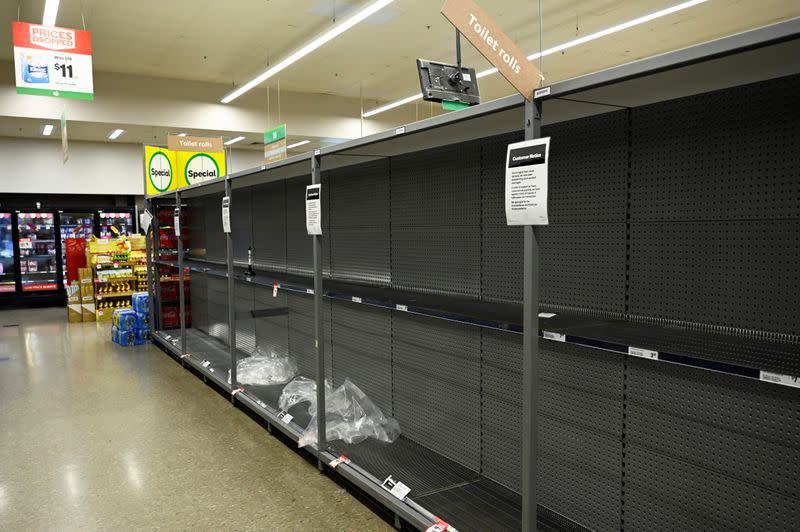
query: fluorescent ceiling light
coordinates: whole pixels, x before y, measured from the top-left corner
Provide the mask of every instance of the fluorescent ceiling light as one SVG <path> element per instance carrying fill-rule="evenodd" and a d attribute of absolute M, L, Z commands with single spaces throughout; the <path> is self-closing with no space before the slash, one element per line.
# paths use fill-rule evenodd
<path fill-rule="evenodd" d="M 181 133 L 180 133 L 176 136 L 183 137 L 187 136 L 187 133 L 183 132 Z"/>
<path fill-rule="evenodd" d="M 223 143 L 226 145 L 226 146 L 234 144 L 243 140 L 246 138 L 243 136 L 239 136 L 234 138 L 233 138 Z"/>
<path fill-rule="evenodd" d="M 52 124 L 46 124 L 43 129 L 43 130 L 42 134 L 45 136 L 49 136 L 53 133 L 54 127 Z"/>
<path fill-rule="evenodd" d="M 124 133 L 124 129 L 116 129 L 110 133 L 108 137 L 111 140 L 115 140 L 119 137 Z"/>
<path fill-rule="evenodd" d="M 395 0 L 379 0 L 374 2 L 316 38 L 258 76 L 222 98 L 221 103 L 227 104 L 265 81 L 305 56 L 332 40 L 357 24 L 393 2 Z"/>
<path fill-rule="evenodd" d="M 527 60 L 535 60 L 600 38 L 671 14 L 703 3 L 709 0 L 691 0 L 675 5 L 590 34 L 553 47 L 527 56 Z M 367 118 L 415 101 L 424 96 L 420 93 L 365 112 L 362 116 Z M 477 78 L 481 78 L 498 73 L 498 68 L 491 68 L 475 74 Z"/>
<path fill-rule="evenodd" d="M 44 26 L 55 26 L 59 4 L 59 0 L 46 0 L 43 17 L 42 24 Z"/>
<path fill-rule="evenodd" d="M 287 150 L 290 149 L 296 148 L 310 143 L 310 140 L 304 140 L 287 146 Z"/>

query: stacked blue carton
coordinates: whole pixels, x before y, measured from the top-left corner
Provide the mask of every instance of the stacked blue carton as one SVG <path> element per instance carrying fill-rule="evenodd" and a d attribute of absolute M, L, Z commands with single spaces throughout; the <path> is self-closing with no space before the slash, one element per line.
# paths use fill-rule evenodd
<path fill-rule="evenodd" d="M 149 294 L 146 292 L 137 292 L 132 295 L 133 312 L 134 310 L 136 317 L 135 333 L 136 331 L 136 345 L 141 345 L 150 342 L 151 331 L 149 317 Z"/>
<path fill-rule="evenodd" d="M 141 345 L 150 342 L 149 303 L 149 295 L 145 292 L 140 292 L 132 294 L 132 309 L 118 309 L 113 312 L 112 317 L 112 341 L 122 346 Z"/>

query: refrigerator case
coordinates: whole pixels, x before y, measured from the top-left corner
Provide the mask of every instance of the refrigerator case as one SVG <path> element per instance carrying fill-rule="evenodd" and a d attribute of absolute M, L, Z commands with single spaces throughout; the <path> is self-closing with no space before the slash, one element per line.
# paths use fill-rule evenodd
<path fill-rule="evenodd" d="M 0 294 L 16 292 L 16 277 L 14 255 L 13 228 L 12 217 L 12 213 L 8 212 L 0 212 Z"/>
<path fill-rule="evenodd" d="M 62 263 L 62 285 L 66 286 L 69 280 L 75 280 L 69 278 L 67 264 L 67 249 L 66 240 L 74 238 L 82 238 L 86 240 L 90 239 L 94 234 L 94 212 L 59 212 L 59 222 L 61 243 Z"/>
<path fill-rule="evenodd" d="M 111 238 L 123 235 L 129 235 L 134 232 L 133 219 L 133 214 L 130 212 L 105 212 L 103 211 L 99 213 L 100 220 L 99 229 L 101 238 Z M 119 234 L 115 234 L 111 229 L 112 226 L 116 228 Z"/>
<path fill-rule="evenodd" d="M 20 212 L 17 216 L 18 244 L 19 248 L 21 288 L 23 292 L 57 290 L 59 285 L 58 278 L 58 264 L 54 212 Z"/>

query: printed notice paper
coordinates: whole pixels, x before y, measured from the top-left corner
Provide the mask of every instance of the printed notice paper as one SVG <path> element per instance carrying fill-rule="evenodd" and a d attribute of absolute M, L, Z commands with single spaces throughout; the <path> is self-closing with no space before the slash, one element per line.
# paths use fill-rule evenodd
<path fill-rule="evenodd" d="M 224 233 L 231 233 L 230 212 L 230 197 L 224 196 L 222 199 L 222 219 L 223 229 Z"/>
<path fill-rule="evenodd" d="M 505 206 L 507 221 L 507 225 L 548 225 L 548 212 L 547 208 L 548 192 L 548 165 L 550 137 L 546 137 L 508 145 L 506 169 L 505 192 Z"/>
<path fill-rule="evenodd" d="M 307 186 L 306 193 L 306 223 L 308 235 L 322 235 L 321 218 L 321 184 Z"/>

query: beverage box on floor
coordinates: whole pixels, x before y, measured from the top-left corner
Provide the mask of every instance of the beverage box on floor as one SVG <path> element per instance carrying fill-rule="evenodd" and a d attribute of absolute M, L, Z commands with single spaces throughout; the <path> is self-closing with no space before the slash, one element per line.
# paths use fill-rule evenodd
<path fill-rule="evenodd" d="M 112 323 L 121 331 L 135 331 L 137 323 L 137 315 L 132 309 L 117 309 L 113 311 L 112 318 Z"/>
<path fill-rule="evenodd" d="M 117 327 L 113 325 L 112 326 L 112 342 L 117 343 L 119 343 L 119 331 Z"/>
<path fill-rule="evenodd" d="M 132 295 L 132 305 L 134 310 L 138 313 L 149 313 L 149 294 L 146 292 L 137 292 Z"/>
<path fill-rule="evenodd" d="M 132 346 L 136 345 L 136 340 L 137 336 L 135 331 L 125 331 L 119 330 L 118 333 L 118 344 L 124 347 Z"/>
<path fill-rule="evenodd" d="M 68 322 L 74 323 L 83 321 L 82 312 L 80 284 L 76 283 L 66 286 L 67 298 L 67 304 Z"/>

